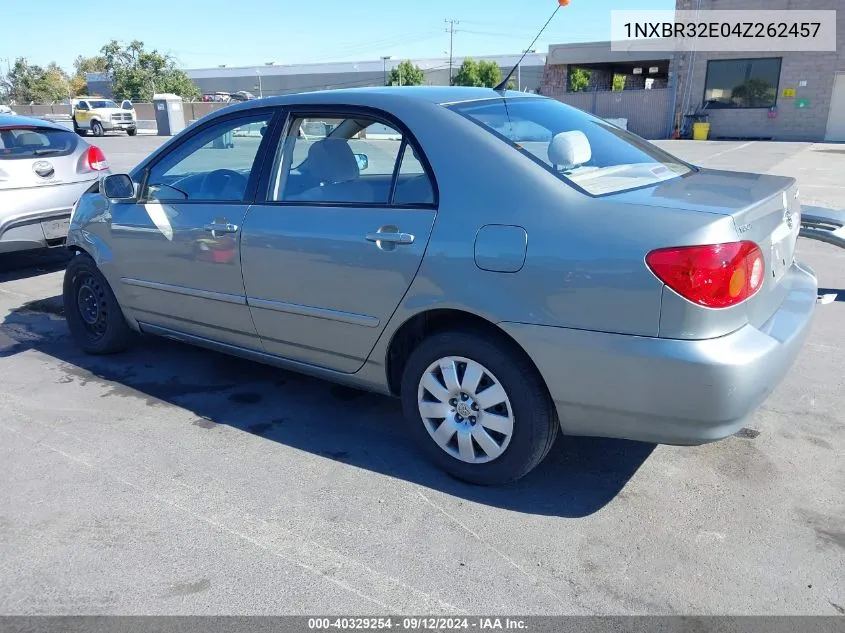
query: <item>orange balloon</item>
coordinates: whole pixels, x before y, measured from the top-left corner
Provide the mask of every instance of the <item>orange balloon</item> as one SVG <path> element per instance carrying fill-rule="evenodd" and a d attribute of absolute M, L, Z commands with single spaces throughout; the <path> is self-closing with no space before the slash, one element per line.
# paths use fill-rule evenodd
<path fill-rule="evenodd" d="M 567 6 L 569 4 L 570 0 L 558 0 L 560 6 L 563 7 Z"/>

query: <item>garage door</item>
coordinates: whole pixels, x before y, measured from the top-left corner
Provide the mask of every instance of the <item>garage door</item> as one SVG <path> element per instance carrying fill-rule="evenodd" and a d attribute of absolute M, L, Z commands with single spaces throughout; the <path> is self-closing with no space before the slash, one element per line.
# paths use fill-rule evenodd
<path fill-rule="evenodd" d="M 840 141 L 845 142 L 845 73 L 837 73 L 835 77 L 833 92 L 831 101 L 829 118 L 825 138 L 826 141 Z"/>

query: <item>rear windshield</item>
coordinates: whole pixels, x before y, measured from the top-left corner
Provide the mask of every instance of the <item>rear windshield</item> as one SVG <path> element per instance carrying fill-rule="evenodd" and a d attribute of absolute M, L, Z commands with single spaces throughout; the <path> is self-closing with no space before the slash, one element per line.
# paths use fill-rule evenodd
<path fill-rule="evenodd" d="M 651 185 L 683 176 L 693 171 L 691 167 L 645 140 L 604 120 L 551 99 L 537 98 L 513 98 L 460 103 L 449 107 L 471 119 L 564 180 L 590 195 L 597 196 L 610 194 Z"/>
<path fill-rule="evenodd" d="M 92 109 L 109 108 L 118 108 L 115 102 L 111 100 L 89 100 L 88 103 Z"/>
<path fill-rule="evenodd" d="M 1 126 L 0 131 L 0 160 L 29 159 L 40 156 L 62 156 L 72 153 L 77 145 L 77 135 L 69 130 L 61 130 L 47 127 L 27 126 Z"/>

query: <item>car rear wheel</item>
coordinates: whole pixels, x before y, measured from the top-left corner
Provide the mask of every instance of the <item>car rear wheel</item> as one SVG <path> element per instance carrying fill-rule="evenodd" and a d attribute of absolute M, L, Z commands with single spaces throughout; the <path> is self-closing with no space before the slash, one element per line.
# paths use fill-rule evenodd
<path fill-rule="evenodd" d="M 104 129 L 102 125 L 99 121 L 93 121 L 91 124 L 91 130 L 94 137 L 100 137 L 104 135 Z"/>
<path fill-rule="evenodd" d="M 414 350 L 405 367 L 402 380 L 402 401 L 404 414 L 412 436 L 429 459 L 452 476 L 475 484 L 498 485 L 519 479 L 536 467 L 548 453 L 557 435 L 559 425 L 554 406 L 541 377 L 522 351 L 506 341 L 468 331 L 452 331 L 435 334 L 425 340 Z"/>
<path fill-rule="evenodd" d="M 127 129 L 127 134 L 130 136 L 135 136 L 137 133 L 137 128 L 133 127 Z"/>
<path fill-rule="evenodd" d="M 84 253 L 74 257 L 67 266 L 64 279 L 63 290 L 64 309 L 69 329 L 75 341 L 88 354 L 108 354 L 123 351 L 128 348 L 138 335 L 129 327 L 118 303 L 106 279 L 98 269 L 93 259 Z"/>

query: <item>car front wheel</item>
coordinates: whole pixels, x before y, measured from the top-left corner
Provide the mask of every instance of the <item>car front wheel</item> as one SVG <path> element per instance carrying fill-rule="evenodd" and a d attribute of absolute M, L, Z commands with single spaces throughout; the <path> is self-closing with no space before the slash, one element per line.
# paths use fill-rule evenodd
<path fill-rule="evenodd" d="M 91 129 L 93 136 L 98 137 L 102 137 L 104 134 L 104 129 L 102 125 L 99 121 L 95 121 L 91 123 Z"/>
<path fill-rule="evenodd" d="M 137 128 L 133 127 L 127 129 L 127 134 L 130 136 L 135 136 L 137 133 Z"/>
<path fill-rule="evenodd" d="M 485 336 L 472 331 L 453 331 L 435 334 L 426 339 L 414 350 L 405 367 L 402 382 L 402 401 L 404 414 L 412 436 L 429 459 L 451 475 L 474 484 L 497 485 L 520 479 L 539 464 L 549 451 L 558 433 L 558 421 L 553 404 L 540 375 L 522 351 L 502 338 Z"/>
<path fill-rule="evenodd" d="M 123 351 L 129 347 L 136 337 L 135 331 L 130 328 L 125 319 L 121 309 L 107 281 L 97 267 L 93 259 L 86 254 L 80 254 L 72 258 L 65 271 L 63 290 L 64 311 L 70 332 L 75 341 L 88 354 L 108 354 Z"/>

